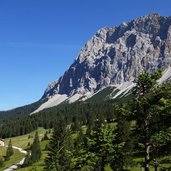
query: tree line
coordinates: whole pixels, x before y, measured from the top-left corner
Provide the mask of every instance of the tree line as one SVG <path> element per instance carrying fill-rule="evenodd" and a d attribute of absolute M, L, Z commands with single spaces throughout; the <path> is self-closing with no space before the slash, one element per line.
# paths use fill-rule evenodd
<path fill-rule="evenodd" d="M 55 126 L 60 117 L 63 117 L 68 124 L 72 122 L 76 122 L 79 120 L 80 124 L 84 125 L 85 124 L 86 124 L 89 118 L 90 117 L 95 119 L 97 114 L 98 115 L 107 119 L 108 120 L 112 120 L 110 119 L 114 117 L 114 112 L 113 105 L 111 102 L 107 102 L 101 105 L 88 103 L 81 102 L 77 102 L 77 103 L 70 104 L 66 104 L 48 109 L 46 109 L 38 113 L 31 116 L 28 115 L 24 116 L 16 117 L 6 120 L 1 121 L 0 124 L 0 137 L 2 138 L 6 138 L 18 136 L 26 134 L 31 132 L 35 130 L 39 127 L 44 127 L 45 129 L 52 128 Z"/>

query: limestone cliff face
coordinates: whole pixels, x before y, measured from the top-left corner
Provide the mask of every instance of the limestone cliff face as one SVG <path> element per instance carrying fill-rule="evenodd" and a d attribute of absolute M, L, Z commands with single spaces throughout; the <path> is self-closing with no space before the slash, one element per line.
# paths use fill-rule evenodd
<path fill-rule="evenodd" d="M 91 40 L 87 42 L 80 52 L 78 56 L 74 62 L 70 67 L 58 81 L 56 81 L 49 85 L 44 94 L 43 97 L 44 98 L 58 94 L 66 94 L 69 98 L 75 94 L 80 94 L 84 95 L 89 92 L 93 94 L 102 88 L 112 85 L 117 85 L 129 81 L 133 81 L 138 74 L 143 70 L 151 71 L 157 68 L 166 68 L 171 65 L 171 17 L 163 17 L 157 14 L 150 14 L 150 15 L 139 18 L 127 23 L 123 23 L 117 27 L 103 28 L 94 35 Z"/>

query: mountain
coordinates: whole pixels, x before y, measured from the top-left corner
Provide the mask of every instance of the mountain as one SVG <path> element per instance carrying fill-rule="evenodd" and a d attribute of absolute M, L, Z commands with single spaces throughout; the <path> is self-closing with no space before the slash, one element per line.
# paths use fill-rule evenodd
<path fill-rule="evenodd" d="M 159 14 L 150 14 L 128 22 L 124 22 L 118 26 L 114 27 L 108 27 L 100 29 L 85 45 L 81 50 L 77 58 L 60 79 L 51 83 L 45 91 L 42 99 L 48 99 L 48 101 L 41 105 L 34 113 L 38 112 L 44 109 L 66 102 L 72 103 L 78 100 L 83 100 L 91 99 L 95 96 L 99 95 L 100 91 L 103 96 L 106 92 L 106 97 L 113 99 L 129 93 L 133 86 L 135 86 L 134 80 L 143 70 L 152 71 L 161 68 L 166 69 L 167 74 L 159 81 L 162 82 L 171 77 L 171 71 L 170 67 L 171 63 L 171 16 L 167 17 L 160 16 Z"/>

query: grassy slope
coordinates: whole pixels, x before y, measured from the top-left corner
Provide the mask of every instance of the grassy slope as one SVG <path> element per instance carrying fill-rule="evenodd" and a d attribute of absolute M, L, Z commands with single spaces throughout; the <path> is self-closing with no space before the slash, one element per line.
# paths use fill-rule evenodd
<path fill-rule="evenodd" d="M 39 162 L 37 162 L 31 166 L 30 166 L 23 168 L 17 169 L 20 171 L 42 171 L 44 167 L 44 160 L 47 155 L 47 151 L 44 150 L 47 143 L 48 143 L 47 139 L 46 141 L 43 141 L 41 142 L 42 156 Z"/>
<path fill-rule="evenodd" d="M 13 165 L 14 164 L 19 163 L 17 162 L 21 161 L 24 156 L 24 155 L 19 152 L 18 150 L 14 150 L 14 154 L 15 155 L 11 156 L 10 160 L 5 162 L 4 165 L 4 167 L 0 168 L 0 171 L 2 171 L 7 168 Z M 0 147 L 0 156 L 3 156 L 1 157 L 5 156 L 6 152 L 6 147 Z"/>
<path fill-rule="evenodd" d="M 117 89 L 114 87 L 108 87 L 106 88 L 105 88 L 99 92 L 94 95 L 90 98 L 86 100 L 87 102 L 96 103 L 101 103 L 105 101 L 105 100 L 109 100 L 110 99 L 109 96 L 111 93 L 113 96 L 113 92 L 115 94 L 119 91 L 114 89 Z"/>
<path fill-rule="evenodd" d="M 32 144 L 34 137 L 35 131 L 34 131 L 29 134 L 28 134 L 21 136 L 10 138 L 12 140 L 12 144 L 15 146 L 25 149 L 26 149 L 29 142 Z M 31 170 L 35 167 L 39 170 L 43 170 L 43 162 L 47 152 L 43 150 L 45 149 L 45 147 L 48 142 L 47 141 L 43 141 L 42 143 L 41 141 L 42 153 L 42 159 L 34 165 L 30 167 L 18 169 L 19 170 L 27 170 L 27 171 Z M 14 150 L 15 153 L 14 154 L 9 161 L 5 162 L 5 166 L 2 168 L 0 168 L 0 171 L 4 170 L 4 169 L 9 167 L 14 164 L 18 163 L 23 157 L 25 156 L 18 151 L 19 150 Z M 46 130 L 42 128 L 39 128 L 38 131 L 40 139 L 41 140 Z M 6 148 L 4 147 L 2 148 L 0 148 L 0 156 L 5 156 L 6 150 Z M 9 139 L 5 139 L 5 143 L 8 144 Z M 29 137 L 31 138 L 28 138 Z"/>
<path fill-rule="evenodd" d="M 31 132 L 31 133 L 24 135 L 11 138 L 10 139 L 12 140 L 12 144 L 15 146 L 25 149 L 27 148 L 28 143 L 31 143 L 32 144 L 34 138 L 35 132 L 35 131 Z M 38 131 L 40 140 L 41 140 L 46 130 L 42 128 L 38 128 Z M 8 144 L 9 139 L 5 139 L 5 143 Z M 31 136 L 30 137 L 30 138 L 27 137 Z"/>
<path fill-rule="evenodd" d="M 115 103 L 125 103 L 131 99 L 132 99 L 133 96 L 131 92 L 129 92 L 125 94 L 124 93 L 124 92 L 119 95 L 119 96 L 114 99 L 111 98 L 113 97 L 117 94 L 119 90 L 115 87 L 108 87 L 106 88 L 105 88 L 94 95 L 90 98 L 86 100 L 86 102 L 97 103 L 104 103 L 104 101 L 112 100 Z"/>

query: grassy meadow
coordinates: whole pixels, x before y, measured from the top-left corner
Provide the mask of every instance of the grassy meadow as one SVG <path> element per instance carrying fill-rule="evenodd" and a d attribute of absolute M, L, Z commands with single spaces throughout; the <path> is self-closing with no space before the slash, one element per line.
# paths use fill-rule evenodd
<path fill-rule="evenodd" d="M 42 128 L 39 128 L 37 131 L 38 131 L 40 140 L 41 142 L 42 156 L 40 160 L 32 165 L 24 168 L 20 168 L 16 170 L 23 171 L 43 171 L 44 165 L 44 160 L 47 155 L 47 150 L 46 152 L 45 147 L 49 140 L 41 141 L 43 137 L 45 132 L 47 131 L 49 131 Z M 11 138 L 12 142 L 13 145 L 27 150 L 29 142 L 31 145 L 32 143 L 34 138 L 35 132 L 35 131 L 25 135 Z M 0 168 L 0 171 L 2 171 L 6 168 L 7 168 L 16 163 L 20 161 L 20 160 L 25 156 L 18 151 L 19 150 L 14 150 L 14 154 L 10 159 L 9 161 L 5 162 L 5 163 L 4 167 Z M 131 171 L 142 171 L 140 164 L 143 160 L 143 158 L 139 157 L 135 158 L 134 159 L 134 166 L 130 167 Z M 171 167 L 171 156 L 168 156 L 159 160 L 163 161 L 161 160 L 165 159 L 166 162 L 164 162 L 160 165 L 163 167 L 163 166 L 167 167 Z M 2 147 L 1 149 L 0 147 L 0 156 L 5 156 L 6 151 L 6 147 Z M 110 167 L 111 166 L 106 166 L 105 169 L 105 171 L 112 171 Z M 75 134 L 72 134 L 72 138 L 75 139 L 77 138 L 77 133 L 73 133 Z M 116 126 L 116 123 L 110 123 L 111 128 Z M 83 128 L 83 133 L 85 133 L 87 128 L 84 125 Z M 154 171 L 154 167 L 152 166 L 150 166 L 150 171 Z M 9 139 L 5 139 L 5 143 L 8 144 Z M 133 121 L 132 126 L 136 124 Z M 49 137 L 52 135 L 48 134 Z M 160 170 L 159 168 L 158 170 Z"/>

